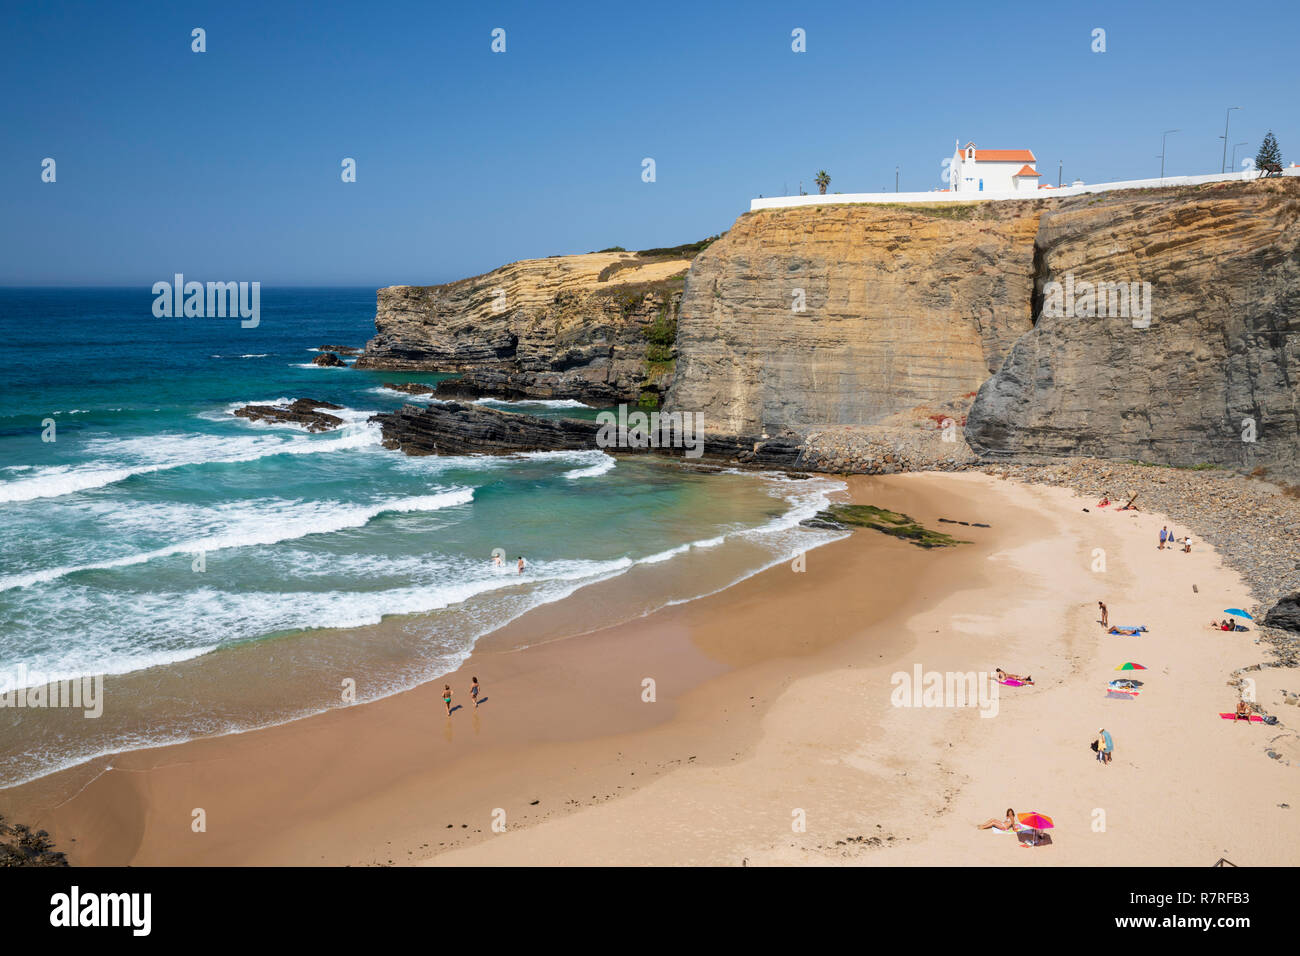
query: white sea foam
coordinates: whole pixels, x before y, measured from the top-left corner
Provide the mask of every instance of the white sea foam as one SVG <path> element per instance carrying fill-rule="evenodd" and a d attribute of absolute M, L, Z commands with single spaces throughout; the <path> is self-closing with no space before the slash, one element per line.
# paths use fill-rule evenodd
<path fill-rule="evenodd" d="M 0 578 L 0 591 L 51 581 L 73 573 L 133 566 L 176 554 L 193 554 L 214 552 L 229 549 L 272 544 L 316 534 L 327 534 L 350 528 L 363 527 L 376 517 L 386 513 L 435 511 L 472 502 L 473 489 L 457 488 L 437 494 L 385 500 L 366 505 L 350 505 L 333 502 L 293 503 L 288 506 L 274 509 L 255 509 L 219 533 L 148 551 L 88 564 L 44 569 Z"/>
<path fill-rule="evenodd" d="M 483 397 L 474 400 L 475 404 L 511 406 L 535 406 L 555 408 L 589 408 L 594 407 L 580 401 L 570 399 L 558 400 L 534 399 L 507 400 L 490 397 Z"/>
<path fill-rule="evenodd" d="M 564 473 L 563 477 L 567 479 L 572 480 L 603 475 L 616 467 L 617 461 L 611 456 L 605 455 L 602 451 L 603 460 L 584 468 L 575 469 Z"/>
<path fill-rule="evenodd" d="M 0 483 L 0 503 L 55 497 L 106 486 L 137 476 L 187 466 L 238 463 L 281 454 L 316 454 L 343 451 L 380 444 L 382 436 L 378 425 L 366 423 L 342 427 L 328 438 L 284 438 L 268 436 L 226 436 L 166 433 L 134 439 L 90 439 L 85 444 L 93 453 L 140 459 L 126 463 L 98 460 L 83 466 L 52 466 L 41 468 L 37 476 Z"/>
<path fill-rule="evenodd" d="M 404 402 L 413 402 L 439 404 L 448 404 L 448 400 L 436 398 L 429 394 L 414 395 L 381 386 L 375 386 L 365 390 L 369 393 L 383 396 L 383 397 Z"/>

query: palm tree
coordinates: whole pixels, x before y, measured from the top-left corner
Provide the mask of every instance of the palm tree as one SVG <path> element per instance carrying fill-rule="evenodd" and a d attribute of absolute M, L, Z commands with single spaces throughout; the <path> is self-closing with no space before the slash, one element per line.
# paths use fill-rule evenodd
<path fill-rule="evenodd" d="M 815 182 L 819 189 L 819 193 L 824 195 L 831 181 L 829 174 L 824 169 L 819 171 L 815 178 Z"/>

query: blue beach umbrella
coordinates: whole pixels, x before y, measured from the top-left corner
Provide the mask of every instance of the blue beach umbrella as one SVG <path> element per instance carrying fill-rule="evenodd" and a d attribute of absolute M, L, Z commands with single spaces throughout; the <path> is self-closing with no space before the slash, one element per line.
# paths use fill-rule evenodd
<path fill-rule="evenodd" d="M 1247 612 L 1238 608 L 1231 608 L 1227 609 L 1224 609 L 1222 613 L 1236 617 L 1243 617 L 1247 619 L 1253 620 L 1253 617 Z"/>

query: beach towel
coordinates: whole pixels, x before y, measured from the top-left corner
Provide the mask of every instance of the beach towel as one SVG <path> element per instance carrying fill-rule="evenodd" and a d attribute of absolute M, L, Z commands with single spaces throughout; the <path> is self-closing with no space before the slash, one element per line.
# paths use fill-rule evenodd
<path fill-rule="evenodd" d="M 1130 700 L 1134 699 L 1139 695 L 1139 691 L 1129 691 L 1110 688 L 1107 692 L 1106 697 L 1112 699 L 1117 699 Z"/>
<path fill-rule="evenodd" d="M 1234 720 L 1238 719 L 1235 713 L 1220 713 L 1221 719 Z M 1252 722 L 1264 722 L 1264 718 L 1259 715 L 1253 714 L 1248 718 Z"/>
<path fill-rule="evenodd" d="M 997 683 L 1014 687 L 1025 686 L 1030 683 L 1012 679 L 1013 680 L 998 680 Z"/>
<path fill-rule="evenodd" d="M 1111 625 L 1112 627 L 1116 627 L 1122 630 L 1131 630 L 1145 632 L 1149 629 L 1145 626 L 1133 626 Z"/>

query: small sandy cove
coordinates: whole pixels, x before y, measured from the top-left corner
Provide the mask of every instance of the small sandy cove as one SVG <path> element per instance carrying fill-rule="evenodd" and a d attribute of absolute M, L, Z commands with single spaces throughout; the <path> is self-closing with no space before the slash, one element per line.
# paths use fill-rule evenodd
<path fill-rule="evenodd" d="M 108 769 L 69 797 L 50 778 L 6 793 L 7 815 L 48 827 L 74 863 L 551 865 L 556 864 L 1210 865 L 1223 856 L 1240 865 L 1295 865 L 1300 853 L 1300 746 L 1278 697 L 1291 671 L 1254 671 L 1256 698 L 1281 724 L 1237 723 L 1218 718 L 1237 704 L 1231 671 L 1266 658 L 1254 634 L 1210 630 L 1224 608 L 1251 604 L 1244 584 L 1196 539 L 1191 553 L 1156 550 L 1161 516 L 1101 509 L 1066 492 L 967 472 L 851 479 L 851 500 L 898 510 L 972 543 L 931 552 L 867 529 L 804 556 L 804 571 L 782 564 L 720 593 L 605 630 L 518 647 L 531 636 L 573 633 L 586 600 L 617 601 L 617 581 L 531 613 L 482 643 L 461 671 L 404 694 L 256 732 L 119 755 Z M 998 687 L 995 715 L 976 706 L 895 706 L 896 674 L 991 672 L 998 667 L 1035 678 L 1033 687 Z M 1050 845 L 1023 848 L 1015 836 L 975 827 L 1009 808 L 1051 816 Z M 1098 622 L 1097 600 L 1106 601 L 1112 624 L 1148 626 L 1140 637 L 1108 636 Z M 1106 684 L 1120 676 L 1144 681 L 1136 699 L 1108 699 Z M 1104 726 L 1115 740 L 1113 763 L 1098 764 L 1088 745 Z M 471 673 L 482 681 L 484 701 L 476 713 L 467 693 Z M 462 707 L 446 717 L 440 695 L 445 681 Z M 192 832 L 194 808 L 206 814 L 206 832 Z M 1127 660 L 1148 668 L 1124 675 L 1114 669 Z M 990 525 L 983 528 L 938 523 L 940 517 Z"/>

